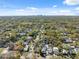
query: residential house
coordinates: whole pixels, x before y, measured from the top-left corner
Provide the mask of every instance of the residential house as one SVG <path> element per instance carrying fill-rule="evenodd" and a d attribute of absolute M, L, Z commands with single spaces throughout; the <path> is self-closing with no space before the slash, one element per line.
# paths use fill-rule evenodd
<path fill-rule="evenodd" d="M 69 49 L 68 53 L 71 55 L 76 55 L 75 46 L 71 46 Z"/>
<path fill-rule="evenodd" d="M 28 36 L 26 40 L 28 43 L 33 40 L 33 37 L 32 36 Z"/>
<path fill-rule="evenodd" d="M 25 53 L 26 52 L 29 51 L 29 45 L 27 43 L 24 48 Z"/>
<path fill-rule="evenodd" d="M 59 53 L 59 48 L 57 47 L 53 47 L 53 53 L 56 55 L 60 54 Z"/>
<path fill-rule="evenodd" d="M 68 53 L 68 51 L 66 49 L 62 49 L 62 53 L 63 55 L 67 55 Z"/>
<path fill-rule="evenodd" d="M 52 47 L 47 44 L 45 44 L 41 51 L 43 56 L 47 56 L 48 55 L 53 54 L 53 52 Z"/>
<path fill-rule="evenodd" d="M 20 36 L 26 35 L 26 33 L 24 32 L 19 33 Z"/>
<path fill-rule="evenodd" d="M 77 55 L 78 52 L 79 54 L 79 47 L 75 47 L 75 49 L 74 49 Z"/>
<path fill-rule="evenodd" d="M 63 41 L 63 43 L 73 43 L 73 40 L 70 38 L 64 38 Z"/>

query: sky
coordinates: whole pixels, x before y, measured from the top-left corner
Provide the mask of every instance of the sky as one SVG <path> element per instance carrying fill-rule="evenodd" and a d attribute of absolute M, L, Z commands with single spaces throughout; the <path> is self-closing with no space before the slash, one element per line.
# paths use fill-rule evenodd
<path fill-rule="evenodd" d="M 0 16 L 21 16 L 36 15 L 71 15 L 69 16 L 75 15 L 79 16 L 79 0 L 0 0 Z"/>

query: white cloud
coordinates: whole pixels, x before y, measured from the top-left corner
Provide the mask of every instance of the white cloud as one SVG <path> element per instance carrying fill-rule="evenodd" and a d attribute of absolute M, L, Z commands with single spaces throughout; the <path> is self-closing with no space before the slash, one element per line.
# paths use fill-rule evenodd
<path fill-rule="evenodd" d="M 54 8 L 58 7 L 56 6 L 58 5 L 53 5 Z"/>
<path fill-rule="evenodd" d="M 59 12 L 65 13 L 63 12 L 68 13 L 72 11 L 69 10 L 59 10 Z"/>
<path fill-rule="evenodd" d="M 22 12 L 26 10 L 23 9 L 17 9 L 16 11 Z"/>
<path fill-rule="evenodd" d="M 26 7 L 26 9 L 30 9 L 35 10 L 38 8 L 34 7 Z"/>
<path fill-rule="evenodd" d="M 64 2 L 62 3 L 69 5 L 79 5 L 79 0 L 64 0 Z"/>
<path fill-rule="evenodd" d="M 79 11 L 79 7 L 76 7 L 75 10 L 78 11 Z"/>
<path fill-rule="evenodd" d="M 79 14 L 79 7 L 77 7 L 74 9 L 75 13 Z"/>
<path fill-rule="evenodd" d="M 56 10 L 52 8 L 39 8 L 29 7 L 28 9 L 28 7 L 24 9 L 18 9 L 6 10 L 0 10 L 0 16 L 6 16 L 19 15 L 17 16 L 22 15 L 20 16 L 29 15 L 76 15 L 75 12 L 71 11 L 73 10 L 63 9 L 56 9 Z"/>
<path fill-rule="evenodd" d="M 74 14 L 72 10 L 59 10 L 59 14 L 62 15 L 76 15 L 75 12 Z"/>

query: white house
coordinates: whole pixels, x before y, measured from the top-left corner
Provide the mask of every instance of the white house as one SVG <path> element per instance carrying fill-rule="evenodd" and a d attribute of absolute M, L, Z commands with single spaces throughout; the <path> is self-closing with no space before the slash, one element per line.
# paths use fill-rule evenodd
<path fill-rule="evenodd" d="M 24 51 L 28 51 L 29 49 L 29 45 L 26 45 L 24 49 Z"/>
<path fill-rule="evenodd" d="M 58 47 L 53 47 L 53 53 L 56 55 L 60 54 L 59 53 L 59 51 Z"/>

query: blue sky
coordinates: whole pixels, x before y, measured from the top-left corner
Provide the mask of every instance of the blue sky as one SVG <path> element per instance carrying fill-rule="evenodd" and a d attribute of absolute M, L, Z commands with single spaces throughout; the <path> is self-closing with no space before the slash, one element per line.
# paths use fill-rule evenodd
<path fill-rule="evenodd" d="M 22 16 L 27 15 L 79 15 L 79 0 L 0 0 L 0 16 L 13 16 L 16 15 L 14 16 L 24 15 Z"/>

